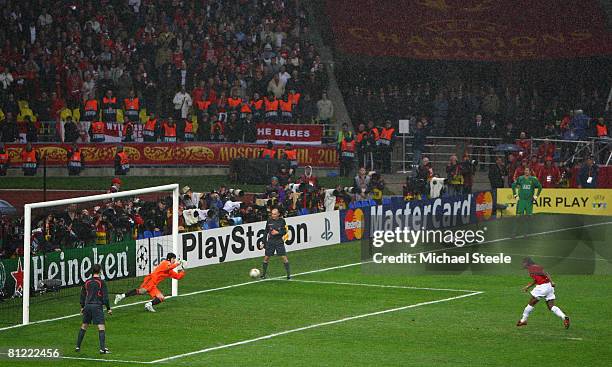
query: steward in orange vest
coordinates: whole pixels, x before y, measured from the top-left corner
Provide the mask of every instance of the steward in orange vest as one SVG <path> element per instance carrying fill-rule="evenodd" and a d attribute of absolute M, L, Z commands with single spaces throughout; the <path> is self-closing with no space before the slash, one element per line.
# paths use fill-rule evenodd
<path fill-rule="evenodd" d="M 276 156 L 282 156 L 285 159 L 289 161 L 290 169 L 290 175 L 294 174 L 298 167 L 298 162 L 297 149 L 293 148 L 291 144 L 287 143 L 284 150 L 283 154 L 281 155 L 279 151 L 277 154 L 279 154 Z"/>
<path fill-rule="evenodd" d="M 222 142 L 225 140 L 224 133 L 224 128 L 223 121 L 221 120 L 217 120 L 211 127 L 211 140 L 217 142 Z"/>
<path fill-rule="evenodd" d="M 5 151 L 4 145 L 0 143 L 0 176 L 6 176 L 10 163 L 10 158 L 8 154 L 9 153 Z"/>
<path fill-rule="evenodd" d="M 28 142 L 25 149 L 21 152 L 22 168 L 24 176 L 32 176 L 36 175 L 38 164 L 40 160 L 40 154 L 34 150 L 30 142 Z"/>
<path fill-rule="evenodd" d="M 340 145 L 341 150 L 340 159 L 340 175 L 344 177 L 350 177 L 351 171 L 352 171 L 356 148 L 356 143 L 354 139 L 352 134 L 347 134 L 343 139 Z"/>
<path fill-rule="evenodd" d="M 187 119 L 186 121 L 185 119 L 184 132 L 183 137 L 185 142 L 191 142 L 195 140 L 194 130 L 193 126 L 193 122 L 191 120 Z"/>
<path fill-rule="evenodd" d="M 243 119 L 247 118 L 248 115 L 252 113 L 252 110 L 250 105 L 248 104 L 250 103 L 243 102 L 241 106 L 240 107 L 240 118 Z"/>
<path fill-rule="evenodd" d="M 263 149 L 260 154 L 259 158 L 264 159 L 274 159 L 276 156 L 276 152 L 273 148 L 273 146 L 272 142 L 269 141 L 267 144 L 266 148 Z"/>
<path fill-rule="evenodd" d="M 265 119 L 268 121 L 272 122 L 276 122 L 278 117 L 279 102 L 273 94 L 270 94 L 270 96 L 271 97 L 265 98 L 264 102 L 265 110 Z"/>
<path fill-rule="evenodd" d="M 70 176 L 79 175 L 82 168 L 83 162 L 82 156 L 79 147 L 75 144 L 73 144 L 72 148 L 68 150 L 67 154 L 68 162 L 68 172 Z"/>
<path fill-rule="evenodd" d="M 129 161 L 127 154 L 124 150 L 123 146 L 118 146 L 114 161 L 115 171 L 115 175 L 126 175 L 129 171 L 130 168 Z"/>
<path fill-rule="evenodd" d="M 169 117 L 167 123 L 166 121 L 162 123 L 162 130 L 163 142 L 167 142 L 172 143 L 177 142 L 177 127 L 175 123 L 174 122 L 173 118 Z"/>
<path fill-rule="evenodd" d="M 358 154 L 359 167 L 365 167 L 365 157 L 367 150 L 368 133 L 365 128 L 365 124 L 361 123 L 358 126 L 358 130 L 356 134 L 357 156 Z"/>
<path fill-rule="evenodd" d="M 81 120 L 86 121 L 94 121 L 98 119 L 99 117 L 99 110 L 98 101 L 95 99 L 87 99 L 89 100 L 85 101 L 84 108 L 84 112 L 82 118 L 81 116 Z"/>
<path fill-rule="evenodd" d="M 102 120 L 105 122 L 117 122 L 117 111 L 119 107 L 117 103 L 117 98 L 113 96 L 111 90 L 107 90 L 106 94 L 103 98 L 102 103 Z"/>
<path fill-rule="evenodd" d="M 131 89 L 129 98 L 124 99 L 124 117 L 129 121 L 134 122 L 138 122 L 139 118 L 140 107 L 139 100 L 135 95 L 134 91 Z"/>
<path fill-rule="evenodd" d="M 227 104 L 229 108 L 229 110 L 237 110 L 238 108 L 242 103 L 242 99 L 235 95 L 233 95 L 227 99 Z"/>
<path fill-rule="evenodd" d="M 257 122 L 261 121 L 264 113 L 264 100 L 260 97 L 258 93 L 255 93 L 253 99 L 249 104 L 250 104 L 250 108 L 253 114 L 253 118 L 255 122 Z"/>
<path fill-rule="evenodd" d="M 383 173 L 390 173 L 391 169 L 391 158 L 392 154 L 393 140 L 395 136 L 395 128 L 392 127 L 390 120 L 386 120 L 385 126 L 382 130 L 380 134 L 380 138 L 378 142 L 380 158 L 382 165 L 382 169 Z"/>
<path fill-rule="evenodd" d="M 288 97 L 286 101 L 282 100 L 279 100 L 279 104 L 281 111 L 282 122 L 288 123 L 292 121 L 293 115 L 293 109 L 294 105 L 293 104 L 289 98 Z"/>
<path fill-rule="evenodd" d="M 148 119 L 145 124 L 143 131 L 143 137 L 145 142 L 156 142 L 157 140 L 157 134 L 158 130 L 157 119 L 154 114 L 155 113 L 151 112 Z"/>
<path fill-rule="evenodd" d="M 105 123 L 101 121 L 95 121 L 91 123 L 90 127 L 89 132 L 91 139 L 92 142 L 104 142 L 105 140 Z"/>

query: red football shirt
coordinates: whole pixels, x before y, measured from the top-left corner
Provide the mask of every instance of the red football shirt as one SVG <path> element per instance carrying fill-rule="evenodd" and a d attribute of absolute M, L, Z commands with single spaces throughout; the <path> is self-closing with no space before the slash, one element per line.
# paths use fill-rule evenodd
<path fill-rule="evenodd" d="M 544 268 L 539 265 L 535 264 L 534 265 L 530 265 L 527 269 L 529 273 L 529 276 L 534 279 L 535 283 L 538 285 L 543 284 L 550 283 L 550 279 L 549 278 L 545 273 L 543 269 Z"/>

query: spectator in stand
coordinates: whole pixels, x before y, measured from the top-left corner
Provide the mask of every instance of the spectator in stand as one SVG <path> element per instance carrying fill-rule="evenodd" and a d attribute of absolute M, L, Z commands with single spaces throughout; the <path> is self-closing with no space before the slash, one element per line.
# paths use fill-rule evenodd
<path fill-rule="evenodd" d="M 453 154 L 450 157 L 449 163 L 446 168 L 447 180 L 448 196 L 456 196 L 461 194 L 463 189 L 464 179 L 461 169 L 462 169 L 462 165 L 458 163 L 457 156 Z"/>
<path fill-rule="evenodd" d="M 553 161 L 552 156 L 547 156 L 544 164 L 540 169 L 537 177 L 543 188 L 554 188 L 558 186 L 561 178 L 561 174 L 559 169 Z"/>
<path fill-rule="evenodd" d="M 476 145 L 477 147 L 473 149 L 473 154 L 475 155 L 475 159 L 480 163 L 480 169 L 484 171 L 484 166 L 483 162 L 486 162 L 486 149 L 484 148 L 486 145 L 486 140 L 477 138 L 487 138 L 489 137 L 487 133 L 488 128 L 485 125 L 482 119 L 482 115 L 478 114 L 475 118 L 475 120 L 471 128 L 470 137 L 476 138 L 472 144 Z"/>
<path fill-rule="evenodd" d="M 317 118 L 319 122 L 325 125 L 329 125 L 334 114 L 334 107 L 332 101 L 327 98 L 327 92 L 323 92 L 321 99 L 317 103 Z"/>
<path fill-rule="evenodd" d="M 598 166 L 594 162 L 594 158 L 590 155 L 586 160 L 585 164 L 581 168 L 578 175 L 577 180 L 578 188 L 598 188 Z"/>
<path fill-rule="evenodd" d="M 531 159 L 528 166 L 529 166 L 531 174 L 535 177 L 539 177 L 539 172 L 542 166 L 543 166 L 540 162 L 539 157 L 535 154 L 531 156 Z"/>
<path fill-rule="evenodd" d="M 190 95 L 186 91 L 185 86 L 181 86 L 181 88 L 175 95 L 173 99 L 174 109 L 175 113 L 175 117 L 177 120 L 186 119 L 193 103 Z"/>
<path fill-rule="evenodd" d="M 2 142 L 9 143 L 15 142 L 20 140 L 18 127 L 11 112 L 5 114 L 5 120 L 0 123 Z"/>
<path fill-rule="evenodd" d="M 10 167 L 10 157 L 8 153 L 5 149 L 4 143 L 0 143 L 0 176 L 6 176 L 8 168 Z"/>
<path fill-rule="evenodd" d="M 472 189 L 476 168 L 479 163 L 475 160 L 471 160 L 468 154 L 466 152 L 463 157 L 463 161 L 461 163 L 461 173 L 463 177 L 463 194 L 468 194 L 472 193 Z"/>
<path fill-rule="evenodd" d="M 497 188 L 504 188 L 504 177 L 508 175 L 507 169 L 504 165 L 502 157 L 497 156 L 495 162 L 496 163 L 489 167 L 489 171 L 488 176 L 492 191 L 495 195 Z"/>
<path fill-rule="evenodd" d="M 73 122 L 72 116 L 67 116 L 66 120 L 64 123 L 64 142 L 71 143 L 75 143 L 79 138 L 79 134 L 78 127 L 74 121 Z"/>
<path fill-rule="evenodd" d="M 422 121 L 418 121 L 416 124 L 416 128 L 413 137 L 413 142 L 412 146 L 413 150 L 412 160 L 412 164 L 414 168 L 418 167 L 419 161 L 420 163 L 422 153 L 425 149 L 426 139 L 426 131 Z"/>
<path fill-rule="evenodd" d="M 353 183 L 354 189 L 358 196 L 358 200 L 364 200 L 368 199 L 368 195 L 370 191 L 371 175 L 368 175 L 365 167 L 360 167 L 358 173 L 354 178 L 354 182 Z"/>
<path fill-rule="evenodd" d="M 521 150 L 518 154 L 519 159 L 524 159 L 530 156 L 531 154 L 531 143 L 532 145 L 531 139 L 528 139 L 525 131 L 521 131 L 519 138 L 519 139 L 516 140 L 516 144 Z"/>
<path fill-rule="evenodd" d="M 539 160 L 542 160 L 548 157 L 554 157 L 556 149 L 555 145 L 552 143 L 547 139 L 545 139 L 543 143 L 538 147 L 537 156 Z"/>

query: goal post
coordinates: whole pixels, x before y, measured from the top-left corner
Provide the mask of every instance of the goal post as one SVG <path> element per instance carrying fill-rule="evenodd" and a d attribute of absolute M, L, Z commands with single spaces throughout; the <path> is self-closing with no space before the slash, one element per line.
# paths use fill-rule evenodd
<path fill-rule="evenodd" d="M 24 206 L 24 239 L 23 243 L 24 247 L 23 251 L 24 255 L 23 272 L 22 307 L 22 322 L 24 325 L 30 323 L 30 310 L 31 268 L 32 256 L 31 252 L 32 238 L 32 209 L 36 209 L 60 206 L 64 205 L 106 200 L 160 192 L 164 191 L 172 193 L 172 252 L 178 255 L 178 241 L 179 237 L 178 226 L 179 192 L 179 184 L 169 184 L 165 185 L 125 191 L 66 199 L 26 204 Z M 178 296 L 178 280 L 172 278 L 172 288 L 171 292 L 172 296 Z"/>

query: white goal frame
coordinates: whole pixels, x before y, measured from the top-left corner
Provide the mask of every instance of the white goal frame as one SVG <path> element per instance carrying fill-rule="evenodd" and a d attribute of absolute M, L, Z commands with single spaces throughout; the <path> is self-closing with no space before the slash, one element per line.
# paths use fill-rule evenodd
<path fill-rule="evenodd" d="M 74 204 L 93 201 L 104 200 L 164 191 L 172 191 L 172 252 L 178 255 L 178 218 L 179 196 L 179 184 L 170 184 L 165 185 L 119 192 L 80 197 L 75 198 L 24 204 L 24 253 L 22 303 L 22 323 L 25 325 L 30 322 L 30 291 L 31 281 L 30 277 L 31 265 L 31 215 L 32 209 L 51 207 L 63 205 Z M 178 296 L 178 280 L 172 278 L 172 296 Z"/>

